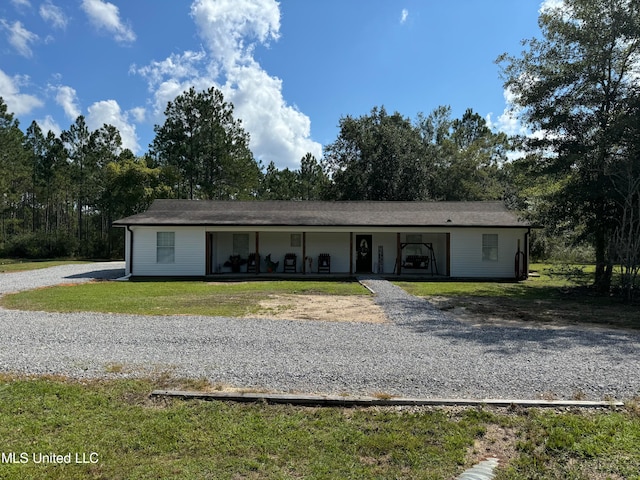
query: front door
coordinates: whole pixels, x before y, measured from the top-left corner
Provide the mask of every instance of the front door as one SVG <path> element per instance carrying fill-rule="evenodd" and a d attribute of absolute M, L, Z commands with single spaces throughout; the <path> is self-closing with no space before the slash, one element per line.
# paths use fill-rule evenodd
<path fill-rule="evenodd" d="M 372 235 L 356 235 L 356 273 L 372 273 Z"/>

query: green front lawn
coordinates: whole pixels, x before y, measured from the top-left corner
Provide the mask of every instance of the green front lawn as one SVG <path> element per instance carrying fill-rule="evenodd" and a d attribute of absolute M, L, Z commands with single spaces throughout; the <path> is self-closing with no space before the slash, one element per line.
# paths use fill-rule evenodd
<path fill-rule="evenodd" d="M 497 479 L 564 478 L 584 479 L 601 478 L 640 479 L 640 416 L 632 406 L 620 411 L 559 411 L 468 408 L 410 408 L 398 410 L 391 408 L 318 408 L 240 404 L 215 402 L 149 399 L 148 395 L 154 388 L 204 388 L 204 382 L 179 382 L 161 377 L 145 380 L 91 381 L 78 382 L 61 379 L 0 376 L 0 436 L 6 461 L 8 453 L 26 454 L 27 463 L 0 462 L 0 478 L 41 479 L 203 479 L 256 478 L 265 479 L 332 479 L 336 478 L 397 479 L 452 479 L 489 454 L 502 458 Z M 34 464 L 33 455 L 72 454 L 72 464 Z M 77 453 L 89 463 L 74 463 Z"/>
<path fill-rule="evenodd" d="M 25 310 L 39 310 L 63 312 L 92 311 L 149 315 L 169 315 L 174 314 L 241 317 L 257 313 L 262 309 L 258 303 L 271 295 L 286 294 L 366 295 L 371 294 L 357 282 L 309 281 L 271 281 L 214 283 L 200 282 L 168 282 L 98 282 L 69 286 L 59 286 L 28 291 L 4 296 L 0 300 L 0 304 L 6 308 Z"/>
<path fill-rule="evenodd" d="M 592 278 L 595 267 L 591 265 L 578 265 L 568 266 L 545 264 L 532 264 L 530 269 L 533 274 L 528 280 L 520 282 L 479 282 L 475 281 L 411 282 L 395 282 L 413 295 L 425 297 L 438 295 L 451 296 L 474 296 L 520 298 L 525 299 L 545 299 L 563 289 L 570 289 L 587 285 Z"/>

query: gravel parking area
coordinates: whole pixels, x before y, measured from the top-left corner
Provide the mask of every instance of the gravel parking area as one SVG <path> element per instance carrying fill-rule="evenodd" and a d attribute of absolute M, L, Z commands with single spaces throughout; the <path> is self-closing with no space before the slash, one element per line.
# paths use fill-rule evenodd
<path fill-rule="evenodd" d="M 98 279 L 114 279 L 124 276 L 125 268 L 124 262 L 120 261 L 114 262 L 102 262 L 83 264 L 71 264 L 30 271 L 7 273 L 0 274 L 0 295 L 4 294 L 66 283 L 80 283 Z"/>
<path fill-rule="evenodd" d="M 462 322 L 383 280 L 362 279 L 376 294 L 376 300 L 385 310 L 392 321 L 384 324 L 181 316 L 151 317 L 90 313 L 64 314 L 0 310 L 0 371 L 39 374 L 60 374 L 75 377 L 122 377 L 167 372 L 177 377 L 206 378 L 213 383 L 246 388 L 261 388 L 283 392 L 373 394 L 377 393 L 426 397 L 551 399 L 627 399 L 640 395 L 640 337 L 638 333 L 619 330 L 558 329 L 505 326 L 473 326 Z M 32 286 L 100 278 L 94 265 L 77 265 L 21 274 L 0 274 L 0 293 L 26 288 L 30 278 Z M 110 278 L 121 275 L 121 265 L 99 264 Z"/>

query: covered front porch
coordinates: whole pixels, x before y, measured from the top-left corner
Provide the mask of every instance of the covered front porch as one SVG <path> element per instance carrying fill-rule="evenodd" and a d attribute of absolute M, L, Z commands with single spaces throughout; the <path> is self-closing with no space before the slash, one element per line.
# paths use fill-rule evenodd
<path fill-rule="evenodd" d="M 237 227 L 226 229 L 207 229 L 206 234 L 206 275 L 232 275 L 245 274 L 271 277 L 279 275 L 289 276 L 294 275 L 327 277 L 363 274 L 431 276 L 448 276 L 450 272 L 450 233 L 421 230 L 403 231 L 362 229 L 304 230 L 288 228 L 253 231 L 247 228 Z"/>

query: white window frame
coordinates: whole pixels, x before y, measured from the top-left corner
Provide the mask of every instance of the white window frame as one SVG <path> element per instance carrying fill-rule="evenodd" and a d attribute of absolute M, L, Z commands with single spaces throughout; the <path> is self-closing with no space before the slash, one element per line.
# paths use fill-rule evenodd
<path fill-rule="evenodd" d="M 419 255 L 419 256 L 423 255 L 422 247 L 423 239 L 422 234 L 406 234 L 406 243 L 414 243 L 414 245 L 406 245 L 404 249 L 404 254 L 407 255 Z"/>
<path fill-rule="evenodd" d="M 499 238 L 498 234 L 482 234 L 482 262 L 499 262 Z"/>
<path fill-rule="evenodd" d="M 238 234 L 233 234 L 232 238 L 233 246 L 233 255 L 239 255 L 243 259 L 247 259 L 249 254 L 249 234 L 243 233 Z"/>
<path fill-rule="evenodd" d="M 166 232 L 156 232 L 156 260 L 158 264 L 175 264 L 175 232 Z"/>

